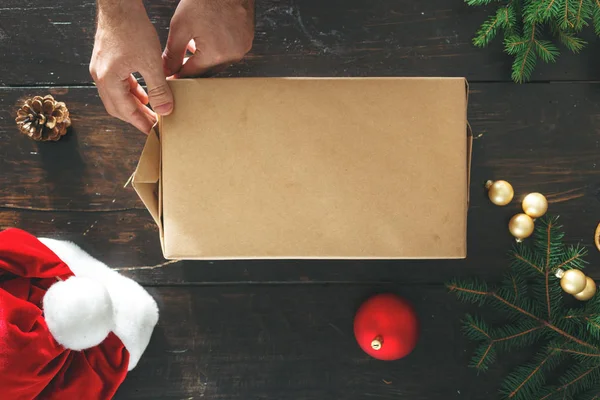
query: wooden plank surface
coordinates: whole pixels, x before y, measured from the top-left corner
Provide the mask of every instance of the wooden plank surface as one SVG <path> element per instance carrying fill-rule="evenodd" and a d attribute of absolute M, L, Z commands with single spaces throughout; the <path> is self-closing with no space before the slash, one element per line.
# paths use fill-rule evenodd
<path fill-rule="evenodd" d="M 163 265 L 156 227 L 131 187 L 123 187 L 135 168 L 145 136 L 106 115 L 94 88 L 34 88 L 0 88 L 0 228 L 17 225 L 40 235 L 58 236 L 72 240 L 113 266 L 119 268 L 159 266 L 154 268 L 130 268 L 127 273 L 146 284 L 167 284 L 246 281 L 269 282 L 319 281 L 324 282 L 374 282 L 389 281 L 423 283 L 442 282 L 458 274 L 495 279 L 503 274 L 511 238 L 506 229 L 507 220 L 518 210 L 518 202 L 504 209 L 489 204 L 482 186 L 486 179 L 506 179 L 513 183 L 519 197 L 530 191 L 539 191 L 548 195 L 553 213 L 560 214 L 569 240 L 590 247 L 591 275 L 600 278 L 600 254 L 591 244 L 600 209 L 600 85 L 595 83 L 516 85 L 508 83 L 488 83 L 471 85 L 469 116 L 475 135 L 481 135 L 474 143 L 468 249 L 468 260 L 458 261 L 352 262 L 321 261 L 185 262 Z M 73 129 L 65 139 L 57 143 L 36 144 L 17 132 L 12 116 L 23 95 L 54 93 L 69 104 L 73 117 Z"/>
<path fill-rule="evenodd" d="M 519 204 L 501 208 L 490 205 L 481 186 L 487 178 L 511 180 L 519 197 L 532 190 L 548 194 L 552 213 L 560 214 L 569 242 L 582 244 L 590 250 L 588 273 L 600 280 L 600 253 L 592 245 L 592 236 L 600 215 L 600 83 L 598 41 L 587 33 L 590 44 L 581 55 L 562 57 L 556 65 L 538 67 L 532 85 L 515 85 L 510 82 L 510 58 L 502 53 L 500 41 L 488 49 L 474 49 L 470 39 L 490 10 L 465 6 L 464 0 L 327 0 L 257 0 L 256 43 L 246 60 L 223 73 L 228 76 L 466 76 L 472 82 L 469 115 L 475 133 L 467 261 L 293 261 L 167 262 L 161 257 L 156 226 L 130 186 L 123 187 L 134 169 L 145 137 L 105 114 L 87 69 L 94 39 L 94 0 L 65 0 L 56 5 L 22 0 L 3 0 L 0 5 L 0 229 L 15 226 L 40 235 L 72 240 L 125 275 L 145 284 L 160 304 L 161 318 L 146 354 L 122 386 L 116 399 L 295 399 L 496 399 L 500 379 L 527 352 L 499 357 L 499 363 L 482 376 L 466 367 L 472 347 L 461 334 L 459 320 L 467 309 L 447 294 L 442 282 L 456 276 L 472 276 L 495 281 L 506 271 L 506 253 L 512 242 L 505 225 Z M 391 363 L 372 360 L 359 350 L 352 337 L 352 319 L 359 304 L 370 295 L 384 290 L 398 293 L 414 303 L 423 327 L 417 350 L 406 359 Z M 37 144 L 18 134 L 13 122 L 19 100 L 29 95 L 52 93 L 68 103 L 73 117 L 73 130 L 59 143 Z M 150 16 L 164 45 L 176 0 L 147 1 Z"/>
<path fill-rule="evenodd" d="M 248 400 L 255 399 L 300 400 L 333 399 L 362 400 L 368 399 L 409 400 L 454 399 L 494 399 L 502 377 L 513 364 L 516 358 L 499 354 L 499 359 L 504 362 L 480 377 L 474 370 L 466 368 L 473 346 L 460 334 L 460 320 L 466 310 L 440 287 L 406 286 L 368 286 L 342 285 L 220 286 L 210 287 L 164 287 L 148 289 L 158 300 L 162 313 L 149 347 L 137 368 L 131 372 L 116 396 L 116 400 L 155 399 L 160 400 L 203 399 Z M 383 362 L 369 358 L 358 347 L 352 335 L 353 316 L 360 303 L 372 294 L 387 291 L 398 293 L 413 302 L 420 317 L 421 335 L 416 350 L 404 360 Z"/>
<path fill-rule="evenodd" d="M 469 7 L 461 0 L 431 0 L 423 1 L 401 0 L 328 0 L 258 0 L 257 6 L 255 46 L 247 60 L 225 73 L 236 76 L 390 76 L 466 76 L 472 81 L 509 81 L 511 58 L 502 53 L 502 41 L 495 42 L 491 48 L 482 50 L 472 47 L 471 40 L 478 27 L 491 13 L 489 9 Z M 88 66 L 93 45 L 95 0 L 64 0 L 58 5 L 18 0 L 3 0 L 0 9 L 0 84 L 9 86 L 87 84 L 91 82 Z M 552 66 L 542 65 L 532 78 L 537 81 L 566 80 L 600 80 L 600 53 L 598 49 L 600 43 L 590 28 L 585 36 L 591 43 L 580 55 L 568 55 Z M 168 32 L 169 21 L 177 2 L 172 0 L 146 1 L 148 12 L 164 45 Z"/>

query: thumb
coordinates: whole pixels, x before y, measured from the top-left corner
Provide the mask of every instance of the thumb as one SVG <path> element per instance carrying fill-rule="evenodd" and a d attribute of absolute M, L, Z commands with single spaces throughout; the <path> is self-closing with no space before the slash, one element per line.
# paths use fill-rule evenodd
<path fill-rule="evenodd" d="M 155 112 L 160 115 L 169 115 L 172 111 L 174 102 L 172 93 L 162 69 L 160 68 L 144 73 L 144 71 L 140 71 L 146 82 L 149 102 Z"/>

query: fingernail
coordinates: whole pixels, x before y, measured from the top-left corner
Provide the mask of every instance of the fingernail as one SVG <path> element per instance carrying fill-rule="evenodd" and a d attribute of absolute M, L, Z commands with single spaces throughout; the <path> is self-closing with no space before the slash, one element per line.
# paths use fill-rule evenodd
<path fill-rule="evenodd" d="M 173 108 L 173 107 L 172 103 L 165 103 L 167 104 L 160 105 L 155 108 L 155 112 L 161 115 L 167 115 L 171 113 Z"/>

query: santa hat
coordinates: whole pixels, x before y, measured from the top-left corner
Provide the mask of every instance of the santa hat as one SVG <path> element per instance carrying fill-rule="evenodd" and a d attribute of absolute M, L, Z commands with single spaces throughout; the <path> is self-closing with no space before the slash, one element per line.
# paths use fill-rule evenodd
<path fill-rule="evenodd" d="M 0 232 L 0 398 L 13 400 L 50 399 L 69 400 L 73 399 L 102 400 L 111 399 L 129 371 L 135 367 L 146 348 L 158 319 L 158 309 L 155 301 L 139 284 L 119 274 L 71 243 L 48 239 L 39 239 L 17 228 Z"/>

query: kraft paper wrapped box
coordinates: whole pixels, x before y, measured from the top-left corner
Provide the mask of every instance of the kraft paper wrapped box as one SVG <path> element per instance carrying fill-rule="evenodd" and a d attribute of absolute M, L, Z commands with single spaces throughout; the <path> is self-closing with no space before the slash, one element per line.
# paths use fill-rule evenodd
<path fill-rule="evenodd" d="M 160 120 L 148 138 L 133 179 L 133 185 L 158 225 L 164 256 L 168 259 L 370 259 L 465 258 L 471 141 L 467 118 L 468 87 L 464 78 L 217 78 L 169 81 L 176 101 L 174 113 Z"/>

